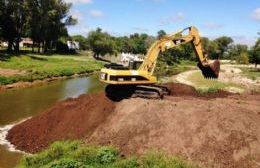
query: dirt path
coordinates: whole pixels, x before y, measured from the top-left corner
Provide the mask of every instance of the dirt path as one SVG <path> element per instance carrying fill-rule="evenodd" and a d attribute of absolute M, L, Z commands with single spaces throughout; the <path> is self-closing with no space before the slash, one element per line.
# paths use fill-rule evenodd
<path fill-rule="evenodd" d="M 219 81 L 225 83 L 233 83 L 238 84 L 246 88 L 247 91 L 258 89 L 260 88 L 260 79 L 253 80 L 246 77 L 241 74 L 242 71 L 238 68 L 236 66 L 230 65 L 222 65 L 218 80 Z M 170 81 L 174 81 L 195 87 L 197 87 L 193 82 L 188 79 L 190 75 L 195 74 L 193 73 L 201 72 L 198 70 L 191 70 L 179 74 L 171 78 Z M 245 90 L 240 89 L 242 88 L 231 87 L 226 89 L 229 91 L 235 93 L 241 93 Z"/>
<path fill-rule="evenodd" d="M 75 139 L 85 139 L 85 143 L 92 144 L 113 145 L 118 147 L 123 155 L 136 154 L 142 153 L 151 149 L 158 149 L 170 154 L 178 155 L 206 167 L 215 167 L 240 168 L 249 167 L 256 168 L 260 163 L 260 94 L 252 94 L 236 95 L 221 91 L 210 95 L 202 96 L 198 95 L 194 88 L 181 84 L 168 84 L 172 91 L 172 95 L 162 100 L 150 100 L 138 98 L 132 99 L 126 99 L 120 102 L 115 103 L 106 98 L 103 93 L 91 95 L 83 95 L 75 99 L 69 99 L 59 103 L 47 111 L 20 124 L 11 129 L 7 137 L 18 149 L 30 152 L 35 152 L 43 149 L 54 140 Z"/>

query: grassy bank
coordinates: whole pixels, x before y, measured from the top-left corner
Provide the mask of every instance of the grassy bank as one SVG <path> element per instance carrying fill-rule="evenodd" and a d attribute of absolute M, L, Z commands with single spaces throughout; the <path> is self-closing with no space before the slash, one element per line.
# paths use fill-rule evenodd
<path fill-rule="evenodd" d="M 260 69 L 258 68 L 259 69 L 255 68 L 249 68 L 243 67 L 239 69 L 243 70 L 242 71 L 243 75 L 244 75 L 249 78 L 253 80 L 257 80 L 255 79 L 260 78 Z"/>
<path fill-rule="evenodd" d="M 158 61 L 158 62 L 155 69 L 155 75 L 160 78 L 161 77 L 167 77 L 175 75 L 188 70 L 195 69 L 196 67 L 196 62 L 184 60 L 183 60 L 178 63 L 174 64 L 170 66 L 169 66 L 165 64 L 167 63 Z"/>
<path fill-rule="evenodd" d="M 219 90 L 223 90 L 232 91 L 230 90 L 239 91 L 243 91 L 243 87 L 240 86 L 240 85 L 233 83 L 224 83 L 217 80 L 213 80 L 205 79 L 204 78 L 201 73 L 201 72 L 198 71 L 193 73 L 187 77 L 187 80 L 193 83 L 194 87 L 198 90 L 199 93 L 203 94 L 213 92 L 215 92 Z"/>
<path fill-rule="evenodd" d="M 17 70 L 21 72 L 17 74 L 15 73 L 7 75 L 0 74 L 0 85 L 4 85 L 13 83 L 21 81 L 27 81 L 31 82 L 35 80 L 41 80 L 47 78 L 57 77 L 64 76 L 70 76 L 75 74 L 79 74 L 90 73 L 94 71 L 99 70 L 103 65 L 103 63 L 90 58 L 90 57 L 79 55 L 50 55 L 50 56 L 31 54 L 26 54 L 20 55 L 15 56 L 9 55 L 0 56 L 0 68 L 7 70 Z"/>
<path fill-rule="evenodd" d="M 25 156 L 20 162 L 17 166 L 17 168 L 33 168 L 37 167 L 60 168 L 58 167 L 67 168 L 129 168 L 148 168 L 152 167 L 161 168 L 194 168 L 199 167 L 188 163 L 180 158 L 174 157 L 168 157 L 161 153 L 148 153 L 144 155 L 137 157 L 133 156 L 128 158 L 121 157 L 118 150 L 114 148 L 110 147 L 96 147 L 83 145 L 82 143 L 75 141 L 73 142 L 64 141 L 60 142 L 56 142 L 43 152 L 33 155 Z"/>

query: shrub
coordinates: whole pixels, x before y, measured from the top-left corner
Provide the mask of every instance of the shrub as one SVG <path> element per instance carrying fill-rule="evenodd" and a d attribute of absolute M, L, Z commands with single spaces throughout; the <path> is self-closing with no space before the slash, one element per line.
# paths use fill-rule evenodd
<path fill-rule="evenodd" d="M 242 64 L 249 64 L 249 57 L 247 52 L 242 52 L 238 57 L 236 60 L 237 63 Z"/>
<path fill-rule="evenodd" d="M 16 167 L 23 168 L 34 168 L 38 167 L 49 168 L 99 168 L 103 167 L 108 168 L 152 168 L 150 167 L 159 168 L 196 168 L 196 166 L 187 163 L 181 159 L 176 157 L 171 158 L 161 153 L 155 152 L 151 152 L 143 155 L 139 157 L 133 157 L 128 159 L 120 157 L 118 150 L 112 147 L 107 147 L 87 146 L 77 141 L 63 141 L 59 142 L 56 142 L 49 147 L 45 150 L 37 154 L 33 155 L 25 156 Z"/>

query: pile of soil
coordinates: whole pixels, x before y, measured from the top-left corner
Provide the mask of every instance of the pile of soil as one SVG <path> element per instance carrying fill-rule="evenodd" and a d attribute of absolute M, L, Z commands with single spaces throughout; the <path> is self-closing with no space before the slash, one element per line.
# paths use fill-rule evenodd
<path fill-rule="evenodd" d="M 68 140 L 81 139 L 90 135 L 91 135 L 97 126 L 104 122 L 104 120 L 108 117 L 115 107 L 114 103 L 107 99 L 103 93 L 99 93 L 97 94 L 87 95 L 83 95 L 75 99 L 71 98 L 56 104 L 51 108 L 47 111 L 20 124 L 11 129 L 8 134 L 7 139 L 13 144 L 20 150 L 32 153 L 37 152 L 46 147 L 50 143 L 57 140 Z"/>
<path fill-rule="evenodd" d="M 181 156 L 204 167 L 246 168 L 248 167 L 255 168 L 259 167 L 260 159 L 260 94 L 254 95 L 234 95 L 227 98 L 208 99 L 202 99 L 194 97 L 169 97 L 163 100 L 146 100 L 138 98 L 134 99 L 124 100 L 117 104 L 116 108 L 112 115 L 94 131 L 92 135 L 86 139 L 86 143 L 106 145 L 114 145 L 118 147 L 123 155 L 136 154 L 141 154 L 150 149 L 163 151 L 169 154 Z"/>
<path fill-rule="evenodd" d="M 260 93 L 241 95 L 232 95 L 226 92 L 222 91 L 204 96 L 199 95 L 194 88 L 181 84 L 168 84 L 173 94 L 167 97 L 163 100 L 151 100 L 138 98 L 126 99 L 119 102 L 115 103 L 110 100 L 102 93 L 90 95 L 84 95 L 74 99 L 69 99 L 59 103 L 47 111 L 20 124 L 11 129 L 7 137 L 18 149 L 30 152 L 35 152 L 44 148 L 51 142 L 56 140 L 75 139 L 85 139 L 86 144 L 113 145 L 119 148 L 122 154 L 127 156 L 131 154 L 141 154 L 150 149 L 158 149 L 170 154 L 181 156 L 200 165 L 208 167 L 259 167 L 260 161 Z"/>
<path fill-rule="evenodd" d="M 183 97 L 184 96 L 188 96 L 202 98 L 210 99 L 219 98 L 224 98 L 232 95 L 235 95 L 231 93 L 223 90 L 217 90 L 216 92 L 212 92 L 205 94 L 199 94 L 194 87 L 187 85 L 179 83 L 167 83 L 165 86 L 169 89 L 171 93 L 169 94 L 172 96 L 179 96 Z"/>

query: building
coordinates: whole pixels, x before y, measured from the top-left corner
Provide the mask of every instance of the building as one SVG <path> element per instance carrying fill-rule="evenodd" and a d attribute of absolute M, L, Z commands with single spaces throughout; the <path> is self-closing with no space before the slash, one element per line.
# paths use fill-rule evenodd
<path fill-rule="evenodd" d="M 79 42 L 75 41 L 67 41 L 67 46 L 69 50 L 79 50 L 80 49 L 79 44 Z"/>
<path fill-rule="evenodd" d="M 31 38 L 21 38 L 21 40 L 19 44 L 19 47 L 32 47 L 33 46 L 33 42 Z"/>

